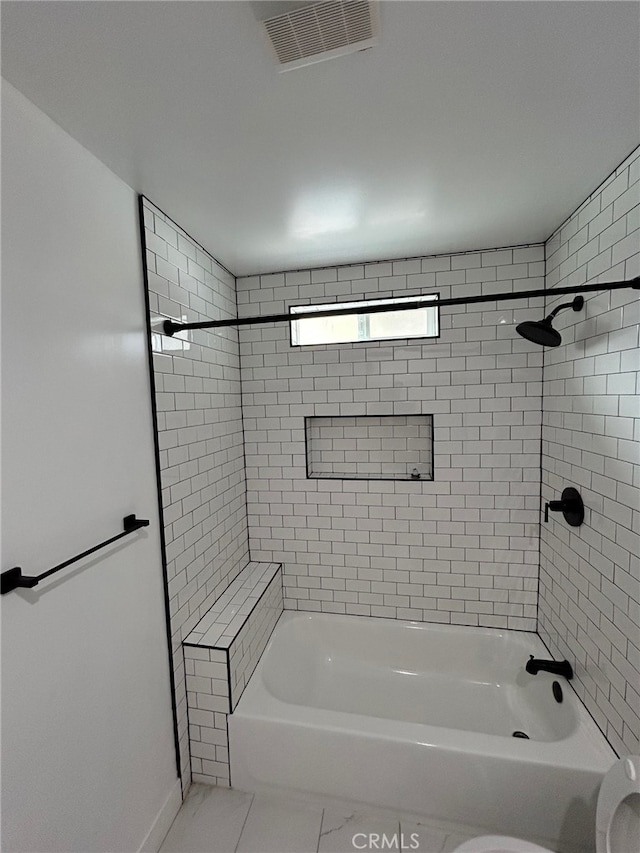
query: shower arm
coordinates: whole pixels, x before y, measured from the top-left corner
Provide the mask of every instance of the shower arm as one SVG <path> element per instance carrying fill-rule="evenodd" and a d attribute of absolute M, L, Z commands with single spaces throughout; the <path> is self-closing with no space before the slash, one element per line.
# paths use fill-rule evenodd
<path fill-rule="evenodd" d="M 310 316 L 314 318 L 353 315 L 365 315 L 394 311 L 415 310 L 419 308 L 461 305 L 583 293 L 589 292 L 606 291 L 629 288 L 640 290 L 640 276 L 627 281 L 569 286 L 551 289 L 541 289 L 516 292 L 508 292 L 466 297 L 458 297 L 439 299 L 428 302 L 415 300 L 397 304 L 389 303 L 349 309 L 337 308 L 313 312 Z M 276 314 L 189 323 L 181 323 L 166 319 L 161 326 L 165 335 L 172 336 L 177 332 L 187 330 L 225 328 L 225 327 L 284 322 L 288 322 L 294 319 L 305 319 L 310 315 L 284 313 Z M 567 303 L 554 310 L 550 316 L 551 318 L 560 310 L 573 304 Z"/>
<path fill-rule="evenodd" d="M 544 322 L 549 322 L 554 319 L 557 314 L 561 311 L 567 308 L 573 307 L 574 305 L 573 301 L 571 302 L 564 303 L 557 307 L 545 318 Z"/>
<path fill-rule="evenodd" d="M 550 325 L 552 321 L 559 312 L 570 307 L 576 312 L 581 311 L 584 305 L 584 298 L 578 294 L 571 302 L 564 303 L 555 308 L 541 323 Z M 632 287 L 636 287 L 633 283 L 632 279 Z"/>

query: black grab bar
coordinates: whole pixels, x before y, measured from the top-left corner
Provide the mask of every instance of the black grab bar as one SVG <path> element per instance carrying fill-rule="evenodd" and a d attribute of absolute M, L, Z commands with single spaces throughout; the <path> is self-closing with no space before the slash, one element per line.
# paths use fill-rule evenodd
<path fill-rule="evenodd" d="M 23 576 L 21 567 L 14 567 L 0 574 L 0 594 L 3 595 L 18 588 L 32 588 L 47 577 L 76 562 L 104 547 L 141 528 L 149 525 L 149 520 L 139 519 L 133 514 L 122 518 L 124 531 L 73 557 L 37 576 Z"/>

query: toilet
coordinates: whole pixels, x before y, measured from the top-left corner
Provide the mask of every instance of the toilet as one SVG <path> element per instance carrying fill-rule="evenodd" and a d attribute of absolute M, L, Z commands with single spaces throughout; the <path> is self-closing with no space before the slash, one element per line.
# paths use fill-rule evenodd
<path fill-rule="evenodd" d="M 598 796 L 596 815 L 596 853 L 630 853 L 640 849 L 640 756 L 628 756 L 618 760 L 606 774 L 601 784 Z M 548 849 L 536 844 L 512 837 L 491 835 L 478 837 L 468 840 L 455 849 L 455 853 L 554 853 Z"/>

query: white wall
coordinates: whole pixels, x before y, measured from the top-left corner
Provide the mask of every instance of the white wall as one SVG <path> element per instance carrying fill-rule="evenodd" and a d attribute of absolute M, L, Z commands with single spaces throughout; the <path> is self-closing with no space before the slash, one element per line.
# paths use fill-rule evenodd
<path fill-rule="evenodd" d="M 627 290 L 587 294 L 582 312 L 562 311 L 554 324 L 562 333 L 563 345 L 544 352 L 544 403 L 542 455 L 542 500 L 557 499 L 566 485 L 579 488 L 586 507 L 585 524 L 572 529 L 557 515 L 541 526 L 540 633 L 556 656 L 571 659 L 575 668 L 574 687 L 619 754 L 637 753 L 640 748 L 640 417 L 640 302 L 637 291 Z M 640 274 L 640 148 L 635 150 L 553 235 L 546 244 L 547 287 L 628 280 Z M 572 298 L 564 296 L 547 300 L 547 311 Z"/>
<path fill-rule="evenodd" d="M 141 845 L 156 816 L 175 787 L 176 776 L 148 381 L 142 280 L 135 193 L 9 85 L 2 86 L 2 202 L 3 531 L 2 570 L 18 565 L 34 575 L 120 531 L 122 516 L 134 512 L 151 520 L 151 526 L 31 591 L 14 591 L 2 598 L 2 795 L 3 851 L 133 851 Z"/>
<path fill-rule="evenodd" d="M 287 324 L 240 328 L 240 344 L 251 559 L 282 562 L 286 608 L 529 630 L 535 630 L 539 553 L 539 488 L 542 352 L 516 335 L 512 324 L 539 317 L 541 300 L 519 299 L 509 303 L 483 303 L 442 309 L 440 339 L 291 347 Z M 242 316 L 285 311 L 289 305 L 436 292 L 443 298 L 542 288 L 544 280 L 544 248 L 533 246 L 237 278 L 239 311 Z M 306 478 L 305 416 L 378 415 L 434 414 L 434 480 L 385 482 Z"/>

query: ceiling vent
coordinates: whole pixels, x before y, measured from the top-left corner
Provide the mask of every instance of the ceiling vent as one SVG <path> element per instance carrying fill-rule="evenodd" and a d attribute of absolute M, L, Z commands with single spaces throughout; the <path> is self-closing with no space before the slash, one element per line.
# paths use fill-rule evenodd
<path fill-rule="evenodd" d="M 282 71 L 313 64 L 350 53 L 366 49 L 377 43 L 378 30 L 377 3 L 366 0 L 345 0 L 345 2 L 323 2 L 302 6 L 298 3 L 286 4 L 293 8 L 262 21 L 279 61 Z"/>

